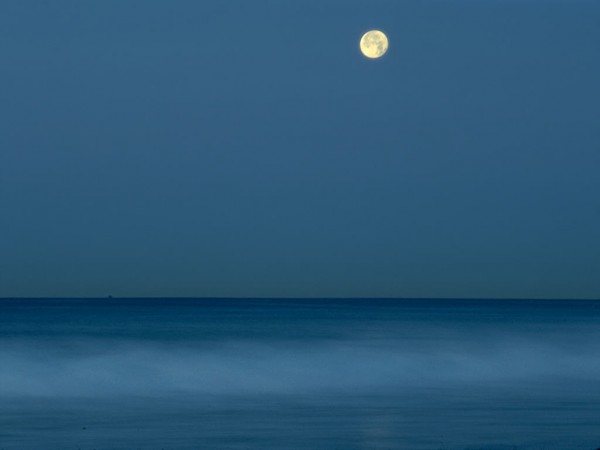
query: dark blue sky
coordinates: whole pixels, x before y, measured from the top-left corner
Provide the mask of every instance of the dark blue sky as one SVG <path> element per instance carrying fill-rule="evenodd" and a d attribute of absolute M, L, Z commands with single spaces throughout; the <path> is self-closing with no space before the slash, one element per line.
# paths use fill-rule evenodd
<path fill-rule="evenodd" d="M 335 296 L 600 298 L 600 1 L 397 1 L 262 0 L 248 1 L 56 1 L 3 1 L 0 5 L 0 296 Z M 389 34 L 390 48 L 383 60 L 366 60 L 357 49 L 362 32 L 377 27 Z"/>

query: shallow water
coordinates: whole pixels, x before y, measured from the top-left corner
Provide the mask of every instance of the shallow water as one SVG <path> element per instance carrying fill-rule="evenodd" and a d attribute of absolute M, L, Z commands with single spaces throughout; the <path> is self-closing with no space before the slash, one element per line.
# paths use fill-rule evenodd
<path fill-rule="evenodd" d="M 393 300 L 207 300 L 175 299 L 31 300 L 0 300 L 0 449 L 100 449 L 394 449 L 594 449 L 600 446 L 600 301 Z"/>

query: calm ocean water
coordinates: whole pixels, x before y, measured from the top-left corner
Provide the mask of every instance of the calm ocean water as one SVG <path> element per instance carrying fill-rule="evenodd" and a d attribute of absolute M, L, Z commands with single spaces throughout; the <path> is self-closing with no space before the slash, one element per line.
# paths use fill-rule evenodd
<path fill-rule="evenodd" d="M 600 301 L 379 300 L 282 300 L 104 299 L 98 300 L 0 299 L 0 450 L 212 449 L 262 449 L 361 450 L 380 449 L 593 450 L 600 447 Z"/>

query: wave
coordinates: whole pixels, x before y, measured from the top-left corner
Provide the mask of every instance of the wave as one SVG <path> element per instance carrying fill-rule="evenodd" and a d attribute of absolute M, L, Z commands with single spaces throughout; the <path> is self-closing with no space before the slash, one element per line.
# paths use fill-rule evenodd
<path fill-rule="evenodd" d="M 525 341 L 511 340 L 473 347 L 457 345 L 425 346 L 396 341 L 373 344 L 360 341 L 328 341 L 312 342 L 308 345 L 285 342 L 263 342 L 231 341 L 210 345 L 163 345 L 151 342 L 112 341 L 58 342 L 44 344 L 34 341 L 3 341 L 0 351 L 0 396 L 69 396 L 86 397 L 120 395 L 161 395 L 176 392 L 191 394 L 228 395 L 273 393 L 283 394 L 385 390 L 399 393 L 416 388 L 442 388 L 456 386 L 514 386 L 547 383 L 579 384 L 600 380 L 600 344 L 592 344 L 575 350 Z"/>

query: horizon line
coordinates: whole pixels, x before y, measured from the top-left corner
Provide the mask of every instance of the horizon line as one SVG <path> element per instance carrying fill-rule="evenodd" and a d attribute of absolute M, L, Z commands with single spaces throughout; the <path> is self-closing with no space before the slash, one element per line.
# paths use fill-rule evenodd
<path fill-rule="evenodd" d="M 1 296 L 0 301 L 5 300 L 67 300 L 71 299 L 84 300 L 106 300 L 110 299 L 133 300 L 146 300 L 153 299 L 176 300 L 443 300 L 482 300 L 486 301 L 490 300 L 499 301 L 600 301 L 600 298 L 584 297 L 586 298 L 555 298 L 529 297 L 374 297 L 352 296 L 339 297 L 335 296 L 323 296 L 297 297 L 283 296 L 279 297 L 273 296 L 124 296 L 109 295 L 105 296 Z"/>

